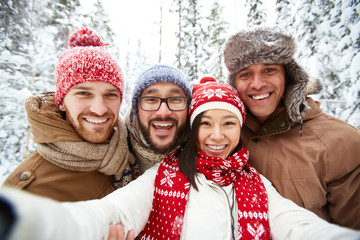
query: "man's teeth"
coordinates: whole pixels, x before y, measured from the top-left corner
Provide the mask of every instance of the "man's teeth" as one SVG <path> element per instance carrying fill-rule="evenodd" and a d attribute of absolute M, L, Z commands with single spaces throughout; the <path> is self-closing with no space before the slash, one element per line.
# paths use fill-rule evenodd
<path fill-rule="evenodd" d="M 208 145 L 209 148 L 215 150 L 220 150 L 224 148 L 225 148 L 226 145 Z"/>
<path fill-rule="evenodd" d="M 153 123 L 154 126 L 159 127 L 170 127 L 174 124 L 170 123 Z"/>
<path fill-rule="evenodd" d="M 270 94 L 264 94 L 262 95 L 252 96 L 253 99 L 258 100 L 264 99 L 270 96 Z"/>
<path fill-rule="evenodd" d="M 86 118 L 86 121 L 91 123 L 95 123 L 98 124 L 106 122 L 107 121 L 106 117 L 105 119 L 90 119 Z"/>

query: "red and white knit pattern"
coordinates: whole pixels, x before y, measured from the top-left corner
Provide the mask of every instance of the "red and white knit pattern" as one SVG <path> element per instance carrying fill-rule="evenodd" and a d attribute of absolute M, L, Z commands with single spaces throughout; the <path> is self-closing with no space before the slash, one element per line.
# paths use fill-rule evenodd
<path fill-rule="evenodd" d="M 259 175 L 256 170 L 247 163 L 248 159 L 248 152 L 245 147 L 225 160 L 217 157 L 212 157 L 205 155 L 201 150 L 197 159 L 197 170 L 205 175 L 206 178 L 213 181 L 221 186 L 225 186 L 233 183 L 235 192 L 238 209 L 238 239 L 270 239 L 270 232 L 268 218 L 268 207 L 266 190 Z M 190 185 L 184 174 L 179 171 L 176 153 L 173 153 L 164 159 L 159 168 L 155 180 L 155 190 L 154 194 L 153 207 L 148 221 L 143 232 L 141 239 L 180 239 L 188 196 Z"/>
<path fill-rule="evenodd" d="M 192 101 L 191 102 L 189 116 L 191 125 L 197 115 L 205 111 L 212 109 L 224 109 L 234 113 L 238 118 L 240 122 L 240 127 L 244 123 L 246 115 L 245 107 L 237 92 L 234 88 L 227 84 L 218 83 L 214 78 L 210 77 L 205 77 L 201 79 L 199 84 L 194 85 L 192 93 L 193 93 Z"/>
<path fill-rule="evenodd" d="M 56 86 L 56 92 L 55 101 L 58 107 L 61 104 L 64 97 L 71 87 L 77 84 L 86 82 L 99 81 L 109 83 L 118 88 L 121 94 L 121 98 L 123 96 L 124 82 L 124 77 L 121 69 L 118 64 L 104 48 L 105 45 L 101 40 L 94 32 L 86 28 L 83 28 L 73 33 L 68 42 L 71 49 L 68 50 L 60 57 L 55 70 Z"/>
<path fill-rule="evenodd" d="M 155 186 L 153 203 L 153 207 L 150 216 L 142 234 L 141 239 L 179 239 L 181 232 L 190 185 L 185 175 L 179 171 L 178 160 L 175 152 L 166 157 L 159 166 L 155 180 Z"/>
<path fill-rule="evenodd" d="M 238 206 L 238 233 L 239 239 L 271 239 L 270 234 L 270 229 L 268 219 L 268 209 L 267 194 L 265 188 L 261 179 L 254 167 L 247 165 L 240 175 L 235 184 L 235 188 L 236 198 Z"/>

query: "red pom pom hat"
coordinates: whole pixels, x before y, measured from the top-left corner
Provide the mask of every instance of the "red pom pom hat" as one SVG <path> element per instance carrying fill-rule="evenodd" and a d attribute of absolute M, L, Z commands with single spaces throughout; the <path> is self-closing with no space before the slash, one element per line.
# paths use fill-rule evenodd
<path fill-rule="evenodd" d="M 189 115 L 190 119 L 190 127 L 196 117 L 196 116 L 205 111 L 213 109 L 222 109 L 227 110 L 235 114 L 238 118 L 240 122 L 240 126 L 242 126 L 245 120 L 246 114 L 245 108 L 243 103 L 239 96 L 237 91 L 231 86 L 227 84 L 218 83 L 214 78 L 210 77 L 205 77 L 201 79 L 199 84 L 194 85 L 192 92 L 192 99 L 190 105 L 190 111 Z"/>
<path fill-rule="evenodd" d="M 55 101 L 57 106 L 60 106 L 66 94 L 70 88 L 79 83 L 99 81 L 109 83 L 119 89 L 122 99 L 124 86 L 124 79 L 122 71 L 118 64 L 104 48 L 107 44 L 103 43 L 98 35 L 88 28 L 81 28 L 73 33 L 68 40 L 69 50 L 62 54 L 59 59 L 55 70 L 56 86 L 56 97 Z"/>

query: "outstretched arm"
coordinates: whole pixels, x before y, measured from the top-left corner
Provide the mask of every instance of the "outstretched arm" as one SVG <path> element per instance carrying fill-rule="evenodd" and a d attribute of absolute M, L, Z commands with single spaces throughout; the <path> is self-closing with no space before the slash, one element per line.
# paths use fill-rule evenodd
<path fill-rule="evenodd" d="M 47 198 L 41 197 L 23 191 L 6 188 L 0 188 L 0 197 L 9 203 L 16 219 L 15 223 L 10 230 L 9 239 L 50 239 L 54 240 L 59 239 L 94 239 L 98 240 L 103 237 L 107 237 L 110 223 L 123 223 L 126 234 L 129 230 L 134 229 L 135 235 L 139 234 L 145 225 L 151 210 L 152 204 L 155 177 L 157 168 L 152 168 L 127 186 L 117 190 L 105 197 L 99 200 L 94 200 L 78 202 L 61 203 Z"/>

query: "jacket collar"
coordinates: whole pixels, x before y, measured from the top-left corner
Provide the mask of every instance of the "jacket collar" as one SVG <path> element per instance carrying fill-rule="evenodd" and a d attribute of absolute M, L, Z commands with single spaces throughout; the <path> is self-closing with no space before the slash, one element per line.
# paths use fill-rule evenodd
<path fill-rule="evenodd" d="M 246 116 L 245 126 L 253 133 L 250 137 L 255 138 L 269 136 L 281 133 L 286 132 L 296 123 L 302 124 L 299 121 L 293 122 L 290 119 L 285 107 L 279 107 L 276 114 L 271 115 L 264 123 L 260 123 L 251 113 L 247 112 L 247 118 Z M 306 113 L 304 114 L 303 121 L 306 121 L 323 114 L 320 108 L 320 103 L 315 101 L 311 97 L 307 97 L 306 101 L 306 105 L 308 106 Z"/>
<path fill-rule="evenodd" d="M 27 99 L 25 103 L 25 109 L 27 113 L 27 117 L 30 125 L 34 143 L 49 143 L 66 141 L 75 142 L 82 142 L 84 141 L 71 125 L 70 123 L 63 119 L 60 112 L 58 108 L 55 104 L 55 92 L 47 92 L 41 94 L 37 96 L 32 96 Z"/>
<path fill-rule="evenodd" d="M 245 122 L 245 126 L 250 129 L 253 133 L 251 138 L 255 138 L 273 135 L 288 131 L 291 127 L 289 117 L 285 108 L 286 107 L 281 107 L 277 113 L 269 117 L 264 123 L 260 123 L 252 114 L 248 112 L 247 117 Z"/>

